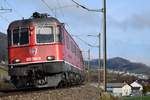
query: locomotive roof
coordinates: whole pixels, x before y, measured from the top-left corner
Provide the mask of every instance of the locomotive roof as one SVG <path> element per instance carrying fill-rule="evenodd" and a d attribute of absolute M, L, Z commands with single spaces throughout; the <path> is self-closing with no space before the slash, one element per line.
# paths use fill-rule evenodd
<path fill-rule="evenodd" d="M 56 18 L 52 17 L 47 17 L 49 18 L 33 18 L 27 19 L 17 20 L 13 22 L 9 25 L 9 28 L 12 28 L 20 26 L 21 27 L 22 26 L 23 27 L 31 25 L 38 25 L 47 24 L 51 24 L 55 22 L 56 23 L 60 24 L 60 23 Z"/>

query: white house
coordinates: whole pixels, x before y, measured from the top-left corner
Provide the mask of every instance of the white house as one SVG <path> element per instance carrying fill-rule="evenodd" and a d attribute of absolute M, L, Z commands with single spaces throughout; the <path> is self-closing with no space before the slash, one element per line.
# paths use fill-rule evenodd
<path fill-rule="evenodd" d="M 136 81 L 130 84 L 132 88 L 132 95 L 137 96 L 142 95 L 143 87 L 143 86 Z"/>
<path fill-rule="evenodd" d="M 143 86 L 136 81 L 131 84 L 130 85 L 126 83 L 108 83 L 107 86 L 107 91 L 111 93 L 115 96 L 132 96 L 130 95 L 138 96 L 142 95 L 143 87 Z"/>
<path fill-rule="evenodd" d="M 140 89 L 138 90 L 142 91 L 143 90 L 143 86 L 136 81 L 130 84 L 132 87 L 139 87 Z"/>
<path fill-rule="evenodd" d="M 132 91 L 132 90 L 131 86 L 125 83 L 108 83 L 107 86 L 107 91 L 110 92 L 115 96 L 130 96 Z"/>
<path fill-rule="evenodd" d="M 132 87 L 130 85 L 126 84 L 122 87 L 122 96 L 130 96 L 132 92 Z"/>

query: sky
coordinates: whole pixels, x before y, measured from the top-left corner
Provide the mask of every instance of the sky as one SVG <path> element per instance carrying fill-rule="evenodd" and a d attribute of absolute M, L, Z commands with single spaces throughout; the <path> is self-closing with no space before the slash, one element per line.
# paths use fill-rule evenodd
<path fill-rule="evenodd" d="M 149 55 L 150 47 L 150 7 L 149 5 L 150 1 L 148 0 L 106 0 L 107 2 L 107 56 L 108 58 L 117 57 L 122 57 L 130 60 L 134 62 L 141 62 L 150 65 L 150 53 Z M 29 18 L 32 14 L 35 11 L 43 13 L 47 13 L 52 16 L 58 18 L 61 22 L 65 23 L 65 26 L 69 33 L 73 35 L 77 35 L 79 37 L 74 37 L 75 41 L 76 40 L 80 47 L 83 51 L 87 51 L 89 48 L 91 51 L 91 58 L 93 59 L 98 58 L 98 48 L 94 47 L 90 47 L 83 42 L 83 40 L 91 44 L 92 45 L 97 46 L 98 44 L 98 38 L 96 37 L 90 37 L 86 35 L 98 35 L 100 32 L 103 37 L 102 30 L 102 13 L 98 12 L 90 12 L 83 9 L 77 6 L 70 0 L 44 0 L 47 4 L 49 6 L 46 6 L 42 0 L 0 0 L 0 8 L 12 9 L 12 12 L 0 10 L 0 31 L 6 33 L 7 28 L 10 23 L 12 21 L 24 18 Z M 101 9 L 102 7 L 102 0 L 75 0 L 79 3 L 91 9 Z M 83 52 L 84 57 L 86 58 L 87 54 L 86 52 Z M 79 39 L 80 37 L 82 41 Z"/>

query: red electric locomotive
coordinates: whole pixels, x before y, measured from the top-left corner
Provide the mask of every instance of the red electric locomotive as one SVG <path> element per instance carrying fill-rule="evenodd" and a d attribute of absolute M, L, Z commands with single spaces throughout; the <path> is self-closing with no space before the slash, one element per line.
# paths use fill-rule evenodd
<path fill-rule="evenodd" d="M 8 43 L 9 65 L 9 75 L 11 76 L 11 80 L 14 85 L 18 88 L 27 87 L 37 87 L 56 86 L 60 86 L 64 84 L 78 84 L 82 83 L 84 79 L 83 69 L 83 59 L 82 54 L 80 49 L 76 43 L 73 39 L 68 33 L 64 27 L 65 26 L 56 19 L 57 18 L 51 17 L 50 17 L 46 14 L 42 14 L 35 12 L 31 18 L 29 19 L 24 19 L 12 22 L 9 26 L 8 29 Z"/>

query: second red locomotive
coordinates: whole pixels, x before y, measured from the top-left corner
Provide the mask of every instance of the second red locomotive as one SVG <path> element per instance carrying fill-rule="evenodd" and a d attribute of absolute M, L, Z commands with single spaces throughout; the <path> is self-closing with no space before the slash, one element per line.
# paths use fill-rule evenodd
<path fill-rule="evenodd" d="M 42 14 L 35 12 L 32 17 L 33 18 L 15 21 L 10 24 L 8 28 L 8 43 L 9 65 L 9 75 L 11 76 L 11 80 L 14 85 L 18 88 L 27 87 L 35 87 L 56 86 L 66 84 L 80 84 L 84 79 L 83 68 L 84 70 L 83 63 L 83 59 L 82 54 L 80 49 L 74 40 L 68 33 L 65 28 L 63 24 L 59 22 L 56 18 L 52 17 L 50 17 L 46 14 Z"/>

